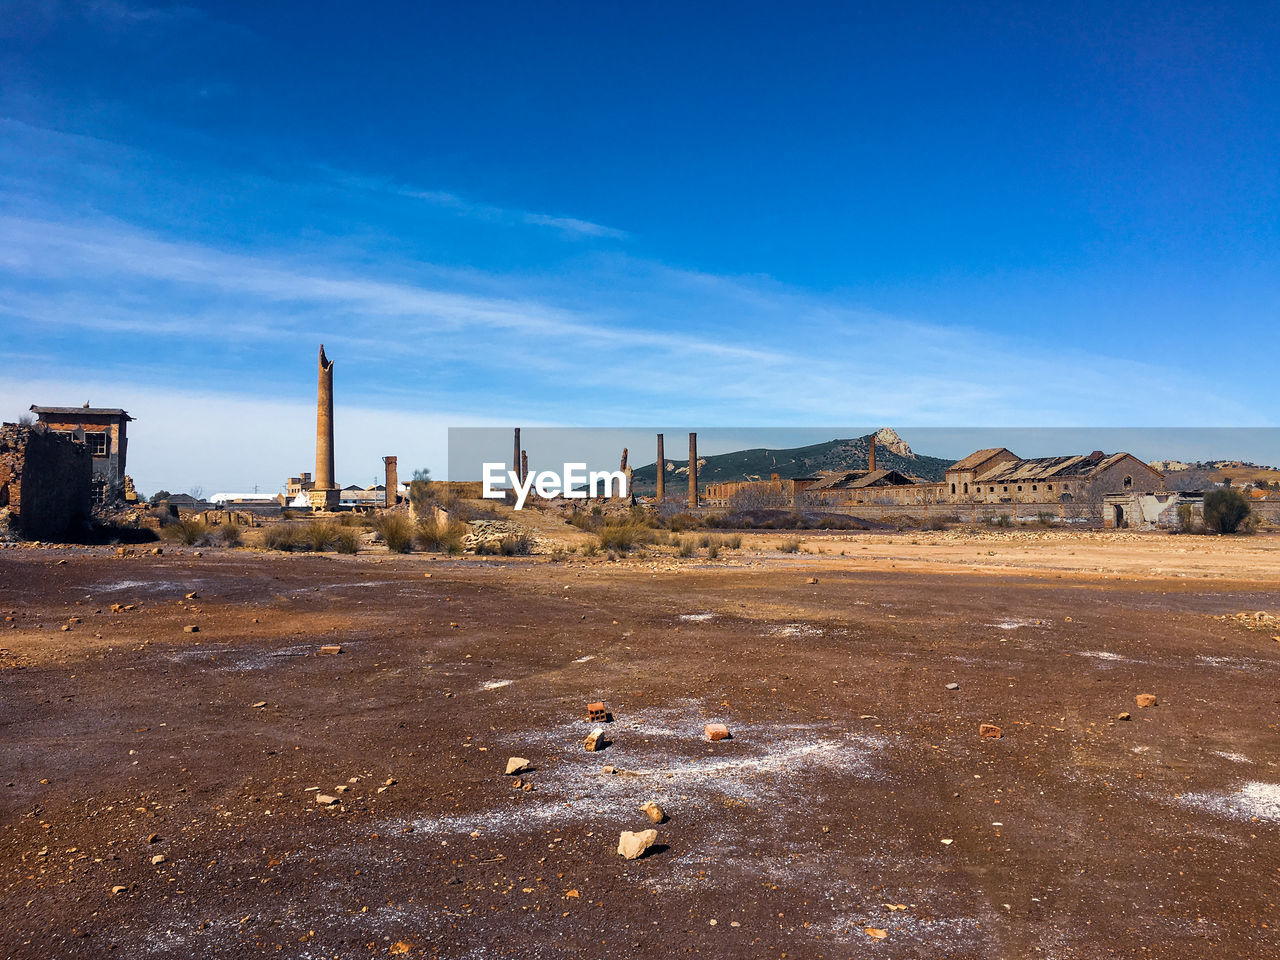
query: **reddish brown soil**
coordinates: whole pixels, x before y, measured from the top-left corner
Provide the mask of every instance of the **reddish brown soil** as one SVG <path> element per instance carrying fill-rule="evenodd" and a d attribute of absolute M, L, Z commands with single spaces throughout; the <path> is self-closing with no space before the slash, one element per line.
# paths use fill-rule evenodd
<path fill-rule="evenodd" d="M 858 558 L 767 555 L 680 564 L 268 556 L 245 551 L 119 558 L 97 549 L 0 551 L 1 674 L 0 957 L 350 957 L 369 956 L 516 957 L 1261 958 L 1280 956 L 1280 646 L 1270 633 L 1212 619 L 1244 610 L 1280 611 L 1274 581 L 1096 578 L 1077 571 L 895 569 Z M 615 854 L 619 831 L 651 826 L 637 806 L 652 799 L 671 814 L 649 856 L 629 863 Z M 615 717 L 604 752 L 584 752 L 586 703 L 603 698 Z M 532 791 L 516 790 L 502 769 L 513 754 L 533 761 Z M 713 744 L 702 737 L 705 722 L 726 722 L 734 738 Z M 1001 726 L 1001 739 L 979 739 L 981 722 Z M 342 801 L 322 810 L 309 786 Z M 1150 692 L 1160 705 L 1139 710 L 1134 696 Z"/>

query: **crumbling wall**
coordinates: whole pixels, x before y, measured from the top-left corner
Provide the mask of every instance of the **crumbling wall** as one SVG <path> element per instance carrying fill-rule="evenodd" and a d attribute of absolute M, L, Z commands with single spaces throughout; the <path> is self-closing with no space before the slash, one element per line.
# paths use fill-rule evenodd
<path fill-rule="evenodd" d="M 88 522 L 91 509 L 92 456 L 86 446 L 40 426 L 32 427 L 4 423 L 0 428 L 0 511 L 7 512 L 9 526 L 28 539 L 57 539 Z"/>

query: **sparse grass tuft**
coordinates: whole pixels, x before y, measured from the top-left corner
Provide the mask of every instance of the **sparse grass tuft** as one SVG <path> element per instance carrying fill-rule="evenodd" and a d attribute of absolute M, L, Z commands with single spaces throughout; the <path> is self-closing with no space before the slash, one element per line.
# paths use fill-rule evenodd
<path fill-rule="evenodd" d="M 387 544 L 388 549 L 394 553 L 409 553 L 412 549 L 415 533 L 413 524 L 405 514 L 385 512 L 377 515 L 373 521 L 373 529 L 380 539 Z"/>
<path fill-rule="evenodd" d="M 694 555 L 696 547 L 696 541 L 693 536 L 679 538 L 678 543 L 677 555 L 683 558 L 688 558 Z"/>
<path fill-rule="evenodd" d="M 326 520 L 314 520 L 304 526 L 301 532 L 302 542 L 306 549 L 317 552 L 322 552 L 330 548 L 338 535 L 339 528 L 336 523 Z"/>
<path fill-rule="evenodd" d="M 212 531 L 208 524 L 197 518 L 192 517 L 172 522 L 163 527 L 161 533 L 164 538 L 189 546 L 208 544 L 212 538 Z"/>
<path fill-rule="evenodd" d="M 286 551 L 291 551 L 298 548 L 301 539 L 297 524 L 289 522 L 282 522 L 268 527 L 263 533 L 263 546 L 267 549 Z"/>
<path fill-rule="evenodd" d="M 227 523 L 216 529 L 217 536 L 224 546 L 231 547 L 237 547 L 242 545 L 243 541 L 243 536 L 241 527 L 237 524 L 233 523 Z"/>
<path fill-rule="evenodd" d="M 646 528 L 627 522 L 621 523 L 613 522 L 604 524 L 597 533 L 600 547 L 610 551 L 627 552 L 638 544 L 646 542 L 649 538 L 649 532 Z"/>
<path fill-rule="evenodd" d="M 442 520 L 431 518 L 419 522 L 415 536 L 416 543 L 421 548 L 430 552 L 440 552 L 450 554 L 457 554 L 462 552 L 464 540 L 467 532 L 466 524 L 453 518 Z"/>
<path fill-rule="evenodd" d="M 345 526 L 336 533 L 334 540 L 334 546 L 338 553 L 355 555 L 358 551 L 360 544 L 360 535 L 349 526 Z"/>
<path fill-rule="evenodd" d="M 780 544 L 778 548 L 782 553 L 789 554 L 794 554 L 800 552 L 802 540 L 796 536 L 785 540 Z"/>

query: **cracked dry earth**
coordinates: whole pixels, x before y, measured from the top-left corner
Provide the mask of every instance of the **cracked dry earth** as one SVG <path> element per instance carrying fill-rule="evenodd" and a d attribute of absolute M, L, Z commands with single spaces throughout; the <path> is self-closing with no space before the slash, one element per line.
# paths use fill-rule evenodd
<path fill-rule="evenodd" d="M 102 549 L 0 551 L 0 726 L 0 957 L 509 957 L 1260 958 L 1280 956 L 1280 642 L 1217 616 L 1277 607 L 1275 582 L 1098 579 L 1063 573 L 903 571 L 768 554 L 757 564 L 691 562 L 658 572 L 641 563 L 262 555 L 244 550 L 118 559 Z M 655 848 L 635 862 L 616 855 L 619 832 L 652 826 L 638 806 L 650 800 L 668 811 Z M 603 752 L 584 751 L 586 703 L 603 698 L 614 716 Z M 535 769 L 516 778 L 502 775 L 509 756 L 527 757 Z M 725 722 L 733 739 L 708 743 L 703 725 Z M 980 723 L 1000 725 L 1001 739 L 979 738 Z M 1136 694 L 1155 693 L 1158 706 L 1139 709 Z"/>

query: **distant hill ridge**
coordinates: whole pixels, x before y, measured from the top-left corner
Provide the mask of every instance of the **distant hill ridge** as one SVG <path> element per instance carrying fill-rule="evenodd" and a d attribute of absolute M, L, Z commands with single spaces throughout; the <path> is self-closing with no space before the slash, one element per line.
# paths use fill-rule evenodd
<path fill-rule="evenodd" d="M 698 477 L 700 484 L 749 480 L 767 480 L 775 473 L 784 479 L 808 476 L 824 471 L 867 469 L 872 436 L 876 437 L 876 466 L 880 469 L 893 469 L 907 475 L 937 481 L 943 480 L 945 469 L 955 461 L 915 453 L 892 428 L 882 428 L 875 433 L 851 439 L 837 439 L 807 446 L 787 449 L 755 448 L 699 458 Z M 633 486 L 639 491 L 652 491 L 656 484 L 656 465 L 652 463 L 633 469 Z M 687 482 L 688 458 L 683 460 L 667 459 L 667 483 Z"/>

